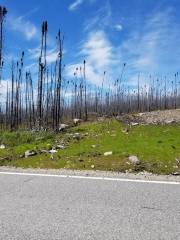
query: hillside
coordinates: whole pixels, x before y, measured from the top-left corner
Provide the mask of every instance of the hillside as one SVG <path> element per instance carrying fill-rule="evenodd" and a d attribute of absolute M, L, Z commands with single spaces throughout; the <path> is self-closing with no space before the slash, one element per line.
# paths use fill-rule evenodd
<path fill-rule="evenodd" d="M 146 113 L 135 115 L 149 121 L 152 115 L 154 120 L 156 115 L 158 124 L 145 124 L 141 121 L 137 122 L 133 120 L 130 124 L 126 124 L 115 119 L 100 118 L 99 120 L 92 122 L 82 123 L 78 126 L 70 128 L 57 134 L 50 132 L 27 132 L 23 131 L 13 132 L 1 132 L 0 139 L 0 165 L 28 168 L 49 168 L 82 169 L 105 170 L 125 172 L 133 172 L 146 171 L 154 173 L 169 174 L 176 174 L 180 173 L 180 124 L 174 121 L 170 124 L 165 123 L 161 124 L 159 122 L 160 115 L 165 116 L 167 121 L 168 112 L 172 120 L 177 116 L 176 121 L 179 117 L 179 110 L 175 111 L 165 112 Z M 129 120 L 134 115 L 129 115 Z M 145 117 L 147 115 L 150 117 Z"/>

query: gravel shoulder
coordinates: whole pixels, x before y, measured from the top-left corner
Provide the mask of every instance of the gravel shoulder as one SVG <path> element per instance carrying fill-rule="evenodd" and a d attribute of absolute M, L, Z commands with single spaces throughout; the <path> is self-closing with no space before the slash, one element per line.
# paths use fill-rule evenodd
<path fill-rule="evenodd" d="M 157 175 L 146 172 L 140 172 L 136 174 L 132 173 L 124 173 L 107 171 L 103 171 L 83 170 L 71 170 L 61 169 L 57 170 L 53 169 L 32 169 L 28 168 L 28 169 L 9 167 L 0 167 L 0 172 L 5 172 L 24 173 L 40 174 L 57 175 L 76 176 L 96 177 L 113 178 L 128 179 L 137 180 L 141 180 L 154 181 L 180 182 L 180 176 L 166 175 Z"/>

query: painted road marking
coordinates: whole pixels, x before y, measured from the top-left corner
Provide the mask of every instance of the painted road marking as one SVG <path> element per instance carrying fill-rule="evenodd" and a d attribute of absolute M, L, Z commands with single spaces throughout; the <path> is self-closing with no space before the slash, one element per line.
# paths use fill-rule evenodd
<path fill-rule="evenodd" d="M 112 181 L 123 182 L 127 182 L 142 183 L 146 183 L 161 184 L 178 185 L 180 185 L 180 182 L 172 181 L 159 181 L 151 180 L 133 179 L 120 178 L 102 177 L 95 177 L 87 176 L 63 175 L 45 174 L 32 173 L 14 172 L 0 172 L 0 174 L 5 175 L 10 175 L 27 176 L 45 177 L 66 178 L 73 179 L 79 179 L 96 180 Z"/>

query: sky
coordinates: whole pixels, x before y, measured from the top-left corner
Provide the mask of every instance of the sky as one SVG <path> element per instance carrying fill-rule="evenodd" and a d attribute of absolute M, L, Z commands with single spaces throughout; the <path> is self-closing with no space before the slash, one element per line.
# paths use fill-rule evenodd
<path fill-rule="evenodd" d="M 143 76 L 141 81 L 145 82 L 149 75 L 158 76 L 172 76 L 179 71 L 180 65 L 180 0 L 30 0 L 26 1 L 18 0 L 1 0 L 1 5 L 6 7 L 8 11 L 5 23 L 4 40 L 4 59 L 5 63 L 4 76 L 4 81 L 9 78 L 8 74 L 10 73 L 12 59 L 16 60 L 21 57 L 21 52 L 25 50 L 25 58 L 26 70 L 30 69 L 35 75 L 38 70 L 37 64 L 38 60 L 40 41 L 40 31 L 42 21 L 48 20 L 48 63 L 52 65 L 57 56 L 56 51 L 56 44 L 55 37 L 59 29 L 63 32 L 64 38 L 64 63 L 66 66 L 65 74 L 67 78 L 71 78 L 76 67 L 82 65 L 84 58 L 87 63 L 87 75 L 90 82 L 96 85 L 101 85 L 104 70 L 107 74 L 108 81 L 113 81 L 120 77 L 124 62 L 126 66 L 124 81 L 133 86 L 137 83 L 137 78 L 139 74 Z"/>

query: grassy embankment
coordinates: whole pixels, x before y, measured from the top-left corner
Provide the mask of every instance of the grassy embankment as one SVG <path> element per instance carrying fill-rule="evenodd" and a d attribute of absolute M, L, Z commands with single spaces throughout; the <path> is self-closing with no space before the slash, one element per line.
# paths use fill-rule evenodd
<path fill-rule="evenodd" d="M 26 168 L 48 168 L 85 169 L 93 169 L 102 170 L 123 171 L 127 170 L 134 171 L 141 171 L 145 170 L 155 173 L 168 174 L 174 172 L 180 171 L 180 165 L 176 159 L 180 159 L 180 125 L 154 125 L 129 127 L 127 132 L 126 130 L 127 126 L 120 123 L 115 120 L 107 120 L 103 122 L 99 122 L 83 124 L 80 126 L 69 129 L 65 132 L 57 134 L 51 133 L 13 132 L 0 132 L 0 144 L 3 144 L 7 147 L 4 149 L 0 149 L 0 166 L 12 166 Z M 53 154 L 53 160 L 51 154 L 47 153 L 39 153 L 43 150 L 49 150 L 58 145 L 59 144 L 64 145 L 65 149 Z M 129 163 L 128 157 L 132 155 L 137 156 L 141 162 L 135 166 Z M 32 150 L 38 153 L 36 156 L 25 158 L 21 156 L 26 150 Z M 104 156 L 104 152 L 112 151 L 114 153 L 110 156 Z M 76 137 L 73 135 L 80 132 L 80 136 Z"/>

